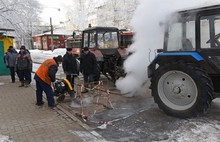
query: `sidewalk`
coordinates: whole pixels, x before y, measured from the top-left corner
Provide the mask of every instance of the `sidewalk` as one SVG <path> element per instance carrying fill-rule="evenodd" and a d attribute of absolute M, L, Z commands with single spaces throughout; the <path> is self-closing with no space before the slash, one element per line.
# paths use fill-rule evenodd
<path fill-rule="evenodd" d="M 45 104 L 41 107 L 35 106 L 35 91 L 32 87 L 24 88 L 19 88 L 19 82 L 13 83 L 10 82 L 10 76 L 0 76 L 0 136 L 9 136 L 13 142 L 76 142 L 87 141 L 80 134 L 89 132 L 79 124 L 74 118 L 69 116 L 61 109 L 62 107 L 58 105 L 56 108 L 52 109 L 48 108 L 46 99 L 44 100 Z"/>

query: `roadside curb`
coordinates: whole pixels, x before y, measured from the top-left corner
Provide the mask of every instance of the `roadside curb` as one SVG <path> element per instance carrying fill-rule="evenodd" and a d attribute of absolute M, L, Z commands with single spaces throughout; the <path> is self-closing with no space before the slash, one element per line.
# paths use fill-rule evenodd
<path fill-rule="evenodd" d="M 89 127 L 88 125 L 84 123 L 80 120 L 67 110 L 60 105 L 55 106 L 69 117 L 75 122 L 85 129 L 86 130 L 91 134 L 97 138 L 98 139 L 105 140 L 102 136 L 95 131 L 94 132 L 93 128 Z"/>

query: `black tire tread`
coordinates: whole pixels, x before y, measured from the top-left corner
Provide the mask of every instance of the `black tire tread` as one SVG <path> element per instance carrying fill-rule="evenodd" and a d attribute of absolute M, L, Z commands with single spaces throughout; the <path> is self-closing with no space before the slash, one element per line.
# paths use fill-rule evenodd
<path fill-rule="evenodd" d="M 163 110 L 166 114 L 177 117 L 183 118 L 194 117 L 198 115 L 200 115 L 206 112 L 208 108 L 209 108 L 213 98 L 213 85 L 211 80 L 209 76 L 206 72 L 206 71 L 201 68 L 197 65 L 192 63 L 176 62 L 174 63 L 169 63 L 162 65 L 159 66 L 154 73 L 151 80 L 152 88 L 152 94 L 156 103 L 158 104 L 159 108 Z M 194 105 L 190 109 L 182 111 L 177 111 L 167 107 L 160 99 L 157 89 L 157 84 L 161 76 L 168 71 L 169 71 L 176 68 L 186 73 L 191 76 L 194 80 L 195 82 L 199 83 L 198 88 L 198 96 L 197 100 Z"/>

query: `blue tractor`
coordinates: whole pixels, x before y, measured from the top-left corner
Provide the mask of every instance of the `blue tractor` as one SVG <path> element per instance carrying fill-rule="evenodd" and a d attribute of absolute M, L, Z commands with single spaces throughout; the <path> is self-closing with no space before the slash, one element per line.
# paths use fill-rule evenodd
<path fill-rule="evenodd" d="M 148 67 L 148 76 L 151 80 L 151 84 L 150 86 L 154 100 L 158 105 L 166 114 L 177 117 L 184 118 L 192 117 L 204 114 L 210 106 L 212 100 L 219 96 L 220 92 L 220 5 L 210 6 L 185 10 L 173 13 L 172 18 L 165 24 L 166 28 L 164 36 L 164 45 L 163 49 L 157 49 L 158 54 Z"/>

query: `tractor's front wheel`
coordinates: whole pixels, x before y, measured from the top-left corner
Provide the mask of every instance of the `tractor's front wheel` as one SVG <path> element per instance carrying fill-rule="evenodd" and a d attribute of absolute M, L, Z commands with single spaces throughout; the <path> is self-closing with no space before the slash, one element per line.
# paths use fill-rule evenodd
<path fill-rule="evenodd" d="M 212 82 L 206 72 L 197 66 L 193 64 L 181 63 L 171 63 L 159 66 L 155 72 L 152 78 L 152 94 L 156 103 L 158 104 L 159 108 L 169 115 L 177 117 L 184 118 L 195 116 L 204 113 L 210 105 L 213 98 L 212 95 L 213 93 Z"/>

